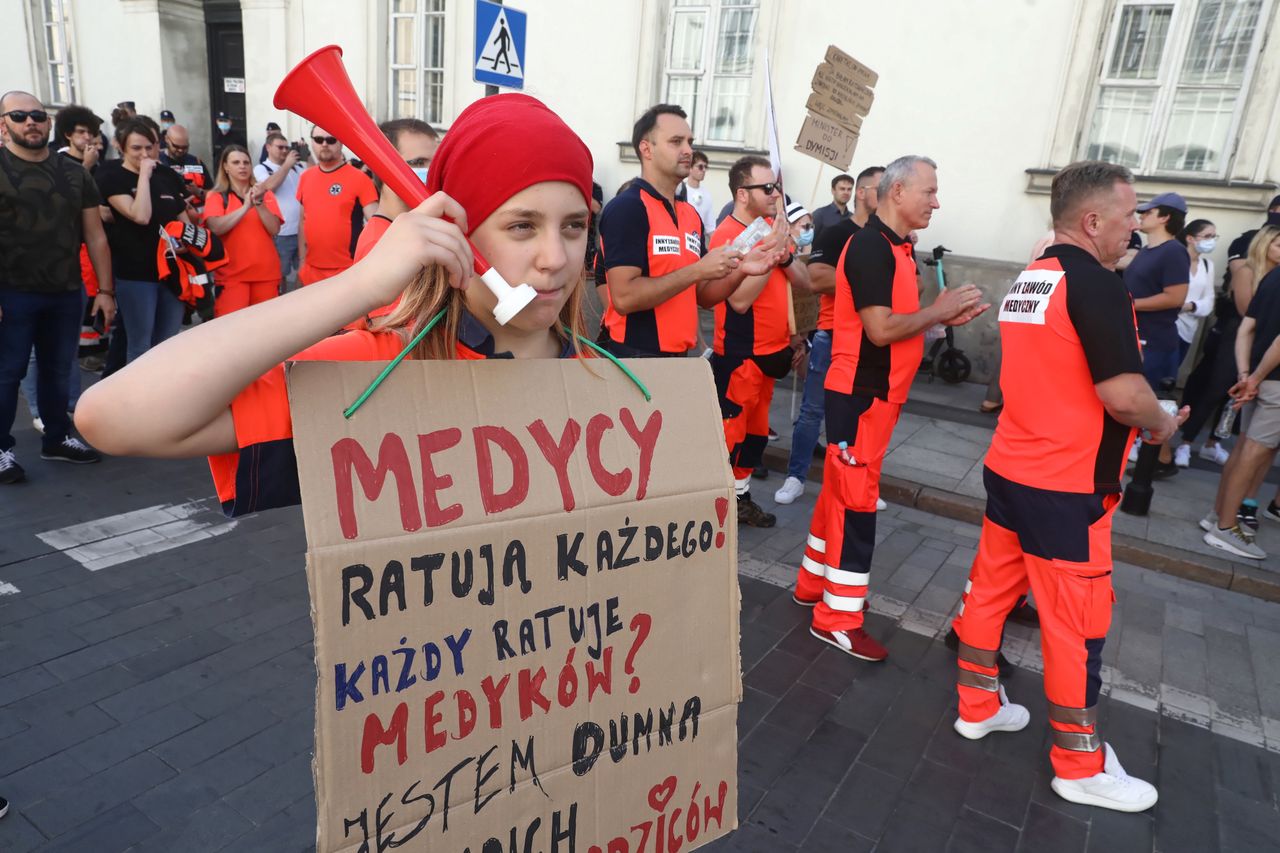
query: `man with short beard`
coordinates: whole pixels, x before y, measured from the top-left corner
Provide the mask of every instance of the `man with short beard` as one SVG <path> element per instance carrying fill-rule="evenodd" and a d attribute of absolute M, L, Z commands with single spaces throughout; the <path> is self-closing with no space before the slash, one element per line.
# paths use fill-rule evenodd
<path fill-rule="evenodd" d="M 369 177 L 345 160 L 341 141 L 317 126 L 312 126 L 311 141 L 316 165 L 303 172 L 298 181 L 297 200 L 301 207 L 298 250 L 300 265 L 298 276 L 300 284 L 307 285 L 331 277 L 350 267 L 360 234 L 367 219 L 377 212 L 377 190 Z"/>
<path fill-rule="evenodd" d="M 109 323 L 116 313 L 109 251 L 97 206 L 101 203 L 97 188 L 86 170 L 68 158 L 54 155 L 48 148 L 50 117 L 38 100 L 28 93 L 14 91 L 0 96 L 0 109 L 7 142 L 0 151 L 0 484 L 18 483 L 26 476 L 14 452 L 15 440 L 11 433 L 16 411 L 19 386 L 34 345 L 38 364 L 37 389 L 39 410 L 44 418 L 43 459 L 81 464 L 100 461 L 100 455 L 71 434 L 71 421 L 67 414 L 70 370 L 78 348 L 82 304 L 79 247 L 84 241 L 101 286 L 93 306 Z"/>

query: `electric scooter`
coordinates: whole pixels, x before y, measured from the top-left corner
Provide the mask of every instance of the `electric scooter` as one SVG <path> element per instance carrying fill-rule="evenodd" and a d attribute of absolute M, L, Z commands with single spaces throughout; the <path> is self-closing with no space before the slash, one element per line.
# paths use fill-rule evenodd
<path fill-rule="evenodd" d="M 968 380 L 972 367 L 970 359 L 955 345 L 954 327 L 944 326 L 944 335 L 934 340 L 921 362 L 920 371 L 937 376 L 952 385 Z M 940 295 L 946 288 L 946 280 L 942 255 L 950 251 L 941 245 L 933 247 L 931 258 L 924 259 L 924 264 L 935 269 Z"/>

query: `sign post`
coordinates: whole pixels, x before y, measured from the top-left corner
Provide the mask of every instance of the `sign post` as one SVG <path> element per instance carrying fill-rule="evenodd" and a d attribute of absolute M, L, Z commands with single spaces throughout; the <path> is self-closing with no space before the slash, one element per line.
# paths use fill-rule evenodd
<path fill-rule="evenodd" d="M 811 85 L 812 91 L 806 102 L 806 116 L 795 146 L 797 151 L 844 171 L 849 168 L 864 117 L 868 114 L 874 101 L 873 87 L 878 80 L 878 74 L 832 44 L 828 47 L 824 60 L 817 66 Z"/>
<path fill-rule="evenodd" d="M 320 853 L 389 849 L 440 850 L 693 850 L 736 828 L 737 704 L 741 699 L 735 498 L 710 369 L 702 359 L 629 361 L 653 396 L 650 403 L 608 363 L 571 360 L 403 362 L 351 420 L 341 414 L 381 365 L 307 362 L 291 365 L 288 380 L 308 547 L 307 567 L 318 673 L 314 767 Z"/>
<path fill-rule="evenodd" d="M 496 87 L 524 89 L 527 24 L 527 13 L 489 0 L 475 0 L 475 41 L 473 53 L 473 79 L 493 89 L 485 94 L 496 94 Z"/>

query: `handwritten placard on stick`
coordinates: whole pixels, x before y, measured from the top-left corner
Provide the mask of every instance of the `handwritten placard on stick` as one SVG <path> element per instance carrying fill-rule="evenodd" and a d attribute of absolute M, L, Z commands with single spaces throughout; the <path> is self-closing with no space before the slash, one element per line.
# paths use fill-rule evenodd
<path fill-rule="evenodd" d="M 315 767 L 320 851 L 416 850 L 624 851 L 694 849 L 736 827 L 736 705 L 741 697 L 734 495 L 710 370 L 702 360 L 627 362 L 654 394 L 651 403 L 605 361 L 404 362 L 352 419 L 341 413 L 380 365 L 300 363 L 290 367 L 289 386 L 303 499 L 318 676 Z"/>

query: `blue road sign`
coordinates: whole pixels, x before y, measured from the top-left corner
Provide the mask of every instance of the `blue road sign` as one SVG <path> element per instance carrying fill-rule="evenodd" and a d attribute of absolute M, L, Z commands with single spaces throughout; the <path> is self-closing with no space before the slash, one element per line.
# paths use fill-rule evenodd
<path fill-rule="evenodd" d="M 480 83 L 523 90 L 524 82 L 527 13 L 513 8 L 484 0 L 476 0 L 475 13 L 475 38 L 473 79 Z"/>

